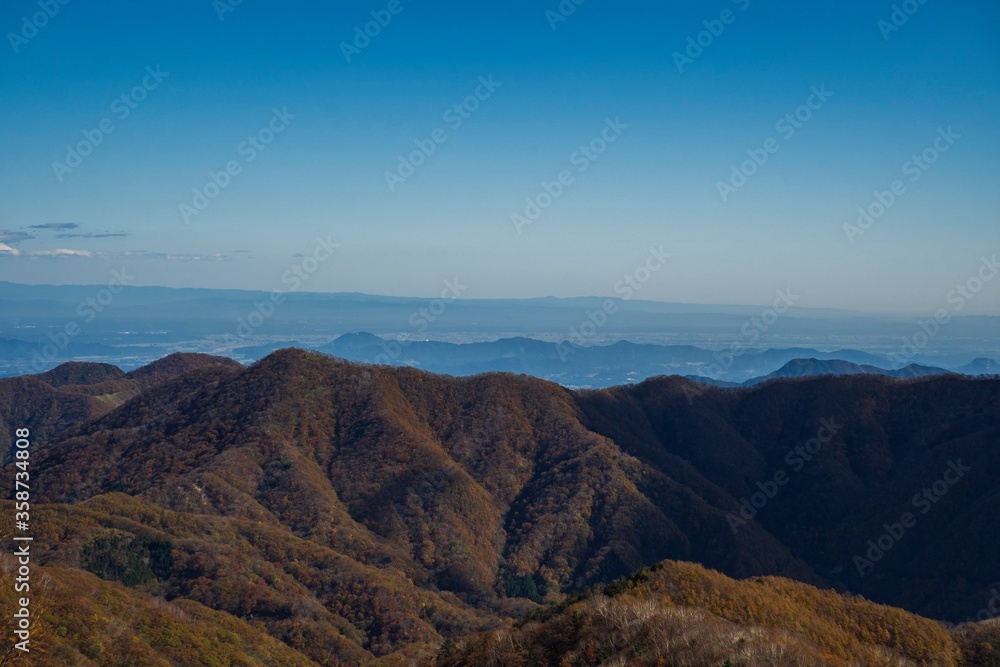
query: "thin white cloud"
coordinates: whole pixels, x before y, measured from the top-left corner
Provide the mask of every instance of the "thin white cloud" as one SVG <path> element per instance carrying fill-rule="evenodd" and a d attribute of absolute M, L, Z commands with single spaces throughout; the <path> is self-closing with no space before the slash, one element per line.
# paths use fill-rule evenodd
<path fill-rule="evenodd" d="M 112 259 L 144 259 L 174 261 L 228 261 L 232 259 L 231 257 L 220 253 L 206 254 L 188 254 L 184 253 L 180 254 L 155 252 L 149 251 L 127 251 L 116 253 L 105 253 L 103 258 Z"/>
<path fill-rule="evenodd" d="M 63 248 L 48 250 L 21 251 L 8 245 L 0 243 L 0 257 L 8 256 L 15 256 L 31 258 L 76 258 L 106 260 L 148 260 L 197 262 L 231 261 L 233 257 L 219 253 L 205 254 L 169 253 L 146 251 L 124 251 L 114 252 L 92 251 Z"/>
<path fill-rule="evenodd" d="M 49 250 L 27 251 L 29 252 L 23 253 L 28 256 L 37 257 L 89 257 L 93 256 L 93 253 L 89 251 L 68 249 L 62 248 L 61 249 Z"/>

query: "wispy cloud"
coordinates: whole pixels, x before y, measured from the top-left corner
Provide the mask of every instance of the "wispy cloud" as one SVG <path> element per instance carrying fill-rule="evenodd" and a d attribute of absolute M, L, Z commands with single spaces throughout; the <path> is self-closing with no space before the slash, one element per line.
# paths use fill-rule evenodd
<path fill-rule="evenodd" d="M 28 233 L 18 231 L 0 230 L 0 243 L 8 244 L 35 238 L 34 236 Z"/>
<path fill-rule="evenodd" d="M 79 223 L 44 223 L 46 224 L 34 225 L 29 226 L 30 229 L 59 229 L 63 230 L 68 229 L 76 229 L 80 227 Z"/>
<path fill-rule="evenodd" d="M 56 238 L 62 239 L 69 238 L 86 238 L 93 239 L 119 237 L 126 237 L 129 235 L 123 232 L 115 233 L 61 233 L 56 235 Z"/>
<path fill-rule="evenodd" d="M 69 249 L 57 249 L 53 250 L 44 250 L 30 251 L 23 253 L 25 256 L 34 257 L 90 257 L 94 255 L 89 251 Z"/>
<path fill-rule="evenodd" d="M 69 258 L 107 260 L 148 260 L 194 262 L 232 261 L 232 257 L 221 253 L 205 254 L 169 253 L 149 251 L 128 251 L 114 252 L 92 251 L 63 248 L 47 250 L 22 251 L 0 242 L 0 257 L 47 258 Z"/>
<path fill-rule="evenodd" d="M 126 251 L 118 253 L 104 253 L 102 258 L 115 259 L 131 259 L 154 260 L 177 261 L 231 261 L 232 257 L 220 253 L 204 254 L 190 254 L 184 253 L 178 254 L 147 251 Z"/>

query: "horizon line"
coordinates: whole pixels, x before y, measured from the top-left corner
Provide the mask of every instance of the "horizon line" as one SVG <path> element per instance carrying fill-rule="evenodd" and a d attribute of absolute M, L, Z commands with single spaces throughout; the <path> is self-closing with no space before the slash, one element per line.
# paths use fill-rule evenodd
<path fill-rule="evenodd" d="M 603 295 L 588 295 L 558 296 L 546 295 L 523 297 L 448 297 L 449 302 L 473 303 L 477 302 L 562 301 L 607 299 L 620 303 L 649 304 L 667 306 L 688 306 L 696 308 L 724 308 L 767 309 L 769 304 L 750 304 L 668 301 L 649 299 L 625 299 L 617 296 Z M 280 293 L 288 295 L 331 297 L 354 296 L 418 301 L 433 300 L 440 297 L 391 294 L 381 294 L 353 291 L 317 291 L 295 290 L 286 291 L 261 289 L 221 287 L 181 287 L 151 284 L 130 284 L 129 288 L 181 291 L 187 290 L 198 291 L 231 292 L 253 294 L 267 294 Z M 928 317 L 928 313 L 907 311 L 883 312 L 825 306 L 795 306 L 796 310 L 810 312 L 822 311 L 843 316 L 879 318 L 918 317 Z M 90 288 L 101 289 L 105 285 L 94 283 L 22 283 L 0 279 L 0 286 L 9 285 L 21 287 L 76 288 Z M 996 317 L 1000 315 L 972 314 L 953 316 L 957 318 Z"/>

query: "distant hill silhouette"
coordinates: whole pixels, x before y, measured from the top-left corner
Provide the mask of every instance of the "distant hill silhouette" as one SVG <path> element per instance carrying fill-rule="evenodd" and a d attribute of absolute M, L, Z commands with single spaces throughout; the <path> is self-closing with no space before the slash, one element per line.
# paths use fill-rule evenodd
<path fill-rule="evenodd" d="M 912 378 L 947 374 L 952 372 L 944 369 L 911 364 L 896 370 L 889 370 L 869 365 L 861 365 L 839 360 L 796 359 L 787 363 L 778 370 L 763 377 L 751 379 L 743 383 L 743 386 L 750 386 L 773 379 L 782 378 L 795 378 L 826 375 L 849 375 L 872 374 L 898 378 Z"/>
<path fill-rule="evenodd" d="M 996 375 L 1000 374 L 1000 364 L 992 359 L 986 358 L 977 358 L 967 365 L 956 369 L 957 372 L 969 375 Z"/>
<path fill-rule="evenodd" d="M 251 363 L 287 347 L 305 347 L 353 361 L 412 367 L 448 375 L 466 376 L 489 372 L 508 372 L 528 374 L 573 388 L 597 388 L 636 383 L 660 375 L 680 375 L 718 386 L 753 384 L 764 378 L 839 373 L 834 362 L 844 362 L 840 370 L 851 373 L 854 366 L 895 377 L 918 376 L 948 371 L 974 375 L 995 375 L 996 362 L 984 357 L 967 363 L 968 357 L 947 357 L 938 362 L 941 368 L 916 363 L 896 371 L 889 357 L 846 348 L 827 352 L 805 347 L 745 349 L 734 355 L 726 350 L 711 350 L 689 345 L 642 344 L 623 341 L 607 344 L 578 345 L 570 341 L 550 342 L 521 336 L 468 343 L 383 338 L 367 332 L 342 334 L 330 343 L 316 347 L 286 341 L 222 348 L 226 354 L 243 363 Z M 134 367 L 154 361 L 160 356 L 154 346 L 111 347 L 106 345 L 76 342 L 58 355 L 85 355 L 90 360 Z M 0 340 L 0 377 L 28 373 L 53 362 L 39 356 L 42 345 Z M 811 359 L 832 364 L 825 367 L 794 369 L 791 363 Z"/>

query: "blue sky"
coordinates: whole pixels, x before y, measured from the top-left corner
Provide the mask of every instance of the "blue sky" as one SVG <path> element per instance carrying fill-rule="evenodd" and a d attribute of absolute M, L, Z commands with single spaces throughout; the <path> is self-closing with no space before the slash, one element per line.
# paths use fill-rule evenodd
<path fill-rule="evenodd" d="M 922 314 L 944 306 L 946 294 L 1000 249 L 1000 187 L 1000 10 L 992 2 L 914 0 L 892 24 L 893 2 L 766 3 L 759 0 L 670 3 L 586 1 L 554 23 L 559 2 L 479 4 L 413 0 L 355 3 L 184 0 L 159 4 L 70 0 L 33 32 L 40 2 L 14 0 L 0 8 L 0 136 L 5 158 L 0 164 L 0 280 L 37 283 L 103 283 L 124 264 L 142 285 L 282 289 L 281 276 L 326 237 L 341 247 L 311 275 L 303 290 L 435 296 L 448 278 L 469 285 L 464 297 L 612 295 L 614 284 L 643 264 L 651 247 L 668 249 L 672 259 L 643 286 L 640 298 L 681 302 L 767 304 L 782 287 L 801 295 L 800 305 Z M 565 170 L 572 179 L 530 225 L 516 226 L 516 216 Z M 902 194 L 859 235 L 844 229 L 898 180 Z M 761 150 L 768 159 L 724 198 L 718 185 Z M 343 49 L 372 18 L 372 10 L 392 19 L 347 59 Z M 609 121 L 623 127 L 600 155 L 581 157 L 580 148 L 600 139 Z M 396 171 L 419 143 L 436 147 L 412 173 Z M 999 280 L 968 311 L 997 314 Z M 101 139 L 70 171 L 66 147 Z M 704 47 L 679 68 L 677 59 L 699 35 Z M 926 150 L 937 160 L 925 170 L 906 163 Z M 209 183 L 229 165 L 236 167 L 217 194 Z M 793 133 L 775 123 L 798 111 Z M 479 91 L 468 111 L 445 113 Z M 214 197 L 192 214 L 206 185 Z"/>

